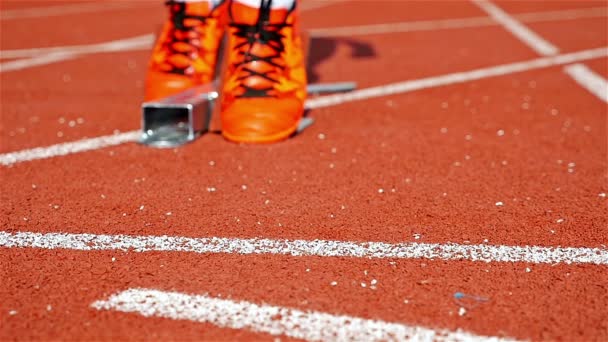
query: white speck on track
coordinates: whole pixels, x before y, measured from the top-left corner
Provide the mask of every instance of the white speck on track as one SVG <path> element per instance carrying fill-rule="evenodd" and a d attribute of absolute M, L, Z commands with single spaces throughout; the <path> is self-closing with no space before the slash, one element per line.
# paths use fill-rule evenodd
<path fill-rule="evenodd" d="M 326 107 L 349 102 L 408 92 L 477 80 L 566 64 L 570 64 L 574 62 L 599 58 L 608 56 L 608 49 L 604 47 L 559 55 L 534 59 L 525 61 L 466 71 L 395 83 L 358 90 L 345 94 L 338 94 L 325 96 L 308 100 L 305 107 L 311 109 Z M 137 140 L 141 134 L 138 130 L 125 133 L 88 139 L 84 139 L 72 142 L 0 154 L 0 165 L 10 165 L 16 163 L 65 155 L 107 147 Z M 318 138 L 322 140 L 326 138 L 325 134 L 320 133 Z M 467 134 L 466 139 L 471 140 L 471 136 Z"/>
<path fill-rule="evenodd" d="M 217 253 L 249 255 L 256 254 L 286 255 L 297 257 L 311 256 L 330 257 L 420 259 L 463 260 L 478 262 L 515 262 L 561 264 L 585 264 L 608 265 L 608 248 L 517 246 L 491 245 L 464 245 L 452 243 L 441 244 L 437 243 L 406 243 L 360 242 L 325 240 L 297 240 L 254 238 L 247 239 L 214 237 L 206 238 L 196 238 L 173 236 L 143 236 L 49 233 L 20 232 L 12 233 L 0 231 L 0 247 L 11 248 L 28 248 L 61 249 L 88 251 L 101 250 L 117 250 L 139 252 L 162 251 L 166 252 Z"/>
<path fill-rule="evenodd" d="M 130 313 L 137 313 L 146 317 L 162 317 L 175 320 L 186 320 L 204 323 L 210 323 L 221 328 L 242 329 L 278 336 L 282 335 L 294 338 L 315 341 L 403 341 L 407 340 L 424 341 L 513 341 L 512 339 L 477 335 L 462 331 L 437 330 L 403 324 L 314 311 L 305 311 L 289 308 L 249 302 L 214 298 L 204 295 L 193 295 L 176 292 L 168 292 L 150 289 L 142 289 L 134 288 L 112 295 L 106 300 L 101 300 L 91 303 L 92 307 L 99 310 L 113 310 Z"/>

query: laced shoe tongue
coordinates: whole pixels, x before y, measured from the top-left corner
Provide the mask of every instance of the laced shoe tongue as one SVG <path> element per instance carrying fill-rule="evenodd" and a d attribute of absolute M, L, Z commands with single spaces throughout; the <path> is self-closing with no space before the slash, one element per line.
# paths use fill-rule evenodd
<path fill-rule="evenodd" d="M 230 7 L 231 25 L 234 29 L 233 33 L 237 38 L 237 47 L 241 60 L 233 64 L 238 67 L 236 72 L 241 88 L 245 91 L 238 97 L 261 97 L 270 96 L 274 87 L 279 81 L 280 74 L 285 64 L 282 58 L 284 48 L 281 31 L 286 24 L 288 11 L 284 9 L 271 10 L 268 2 L 263 2 L 259 9 L 246 6 L 234 1 Z"/>
<path fill-rule="evenodd" d="M 171 19 L 174 28 L 171 32 L 171 37 L 168 45 L 169 53 L 167 57 L 167 61 L 170 65 L 168 71 L 178 74 L 190 75 L 194 72 L 208 72 L 207 67 L 198 59 L 203 38 L 202 31 L 199 29 L 209 17 L 213 9 L 210 1 L 190 2 L 179 2 L 170 0 L 165 3 L 170 7 Z"/>

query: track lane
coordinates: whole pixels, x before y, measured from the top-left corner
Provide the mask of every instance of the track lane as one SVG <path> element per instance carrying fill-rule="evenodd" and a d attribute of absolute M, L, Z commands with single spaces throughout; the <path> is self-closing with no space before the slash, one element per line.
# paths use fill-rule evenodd
<path fill-rule="evenodd" d="M 128 145 L 73 156 L 22 164 L 1 170 L 12 182 L 1 185 L 2 224 L 18 230 L 123 232 L 131 234 L 169 233 L 196 236 L 220 235 L 331 238 L 389 241 L 445 241 L 493 243 L 596 246 L 605 243 L 605 200 L 597 195 L 607 192 L 605 174 L 605 108 L 596 105 L 585 91 L 570 83 L 559 67 L 533 72 L 315 110 L 316 125 L 299 138 L 275 146 L 249 147 L 226 144 L 219 136 L 209 136 L 178 151 L 154 151 Z M 161 254 L 143 257 L 107 253 L 81 254 L 67 251 L 2 250 L 2 268 L 20 276 L 9 279 L 12 293 L 1 293 L 19 313 L 7 316 L 13 333 L 61 337 L 68 332 L 84 338 L 135 338 L 130 332 L 169 339 L 176 330 L 190 338 L 254 338 L 245 332 L 114 313 L 95 313 L 82 305 L 123 288 L 143 286 L 198 293 L 207 292 L 274 304 L 432 325 L 536 339 L 606 339 L 602 307 L 608 301 L 597 268 L 549 266 L 527 270 L 523 265 L 487 265 L 488 269 L 466 263 L 409 263 L 396 266 L 361 261 L 216 257 L 194 258 Z M 494 301 L 458 316 L 458 307 L 451 300 L 455 291 L 488 296 Z M 372 295 L 363 291 L 360 282 L 376 276 L 382 286 Z M 331 292 L 329 282 L 351 285 L 345 292 Z M 45 302 L 56 303 L 58 310 L 47 316 Z M 110 265 L 113 256 L 126 261 L 117 269 Z M 410 293 L 412 308 L 399 306 Z M 322 77 L 346 75 L 325 70 Z M 388 71 L 378 69 L 378 77 L 388 77 Z M 74 317 L 84 317 L 82 324 L 75 323 Z M 352 15 L 371 18 L 364 12 Z"/>
<path fill-rule="evenodd" d="M 302 23 L 304 28 L 325 27 L 336 27 L 348 25 L 358 25 L 394 22 L 416 20 L 442 19 L 474 16 L 477 12 L 475 7 L 465 1 L 450 1 L 443 0 L 434 2 L 436 6 L 430 6 L 422 2 L 414 2 L 402 3 L 391 1 L 381 1 L 359 0 L 355 2 L 346 1 L 329 6 L 318 11 L 302 14 Z M 443 11 L 437 11 L 436 7 L 441 7 Z"/>
<path fill-rule="evenodd" d="M 0 27 L 2 31 L 2 41 L 0 49 L 15 49 L 48 47 L 65 45 L 88 44 L 107 41 L 154 32 L 159 29 L 166 15 L 162 1 L 155 1 L 159 6 L 150 6 L 150 1 L 138 1 L 128 0 L 132 6 L 123 8 L 117 8 L 111 11 L 77 13 L 64 16 L 56 16 L 14 19 L 10 20 L 0 20 Z M 54 0 L 46 3 L 53 4 Z"/>
<path fill-rule="evenodd" d="M 67 332 L 77 339 L 135 339 L 142 336 L 185 339 L 195 338 L 220 339 L 268 338 L 268 335 L 253 335 L 243 330 L 217 329 L 212 325 L 152 318 L 89 309 L 90 303 L 127 288 L 140 287 L 182 292 L 289 307 L 392 321 L 434 328 L 463 329 L 477 334 L 509 336 L 521 339 L 601 339 L 605 333 L 600 304 L 607 300 L 594 267 L 475 264 L 458 262 L 366 260 L 309 258 L 171 255 L 160 253 L 141 255 L 127 253 L 47 251 L 11 249 L 0 249 L 4 266 L 18 277 L 9 277 L 5 287 L 12 291 L 3 295 L 5 306 L 18 314 L 3 316 L 8 330 L 24 338 L 61 337 Z M 486 297 L 491 301 L 468 308 L 463 317 L 458 314 L 460 305 L 453 300 L 455 291 Z M 40 259 L 55 260 L 53 264 L 39 264 Z M 539 322 L 553 322 L 549 328 Z M 371 288 L 374 279 L 376 289 Z"/>
<path fill-rule="evenodd" d="M 143 97 L 143 82 L 148 55 L 147 50 L 137 52 L 124 52 L 94 55 L 40 67 L 0 74 L 0 80 L 5 84 L 0 91 L 3 99 L 3 123 L 7 139 L 0 149 L 5 151 L 25 146 L 31 147 L 80 139 L 86 136 L 93 137 L 111 133 L 115 130 L 124 131 L 134 129 L 139 125 L 139 107 Z"/>
<path fill-rule="evenodd" d="M 584 46 L 587 48 L 595 46 L 603 46 L 608 39 L 608 18 L 589 18 L 591 19 L 566 21 L 558 23 L 557 22 L 531 23 L 527 24 L 530 28 L 555 45 L 559 48 L 561 52 L 570 52 L 575 51 Z"/>
<path fill-rule="evenodd" d="M 40 6 L 48 6 L 52 4 L 56 4 L 53 6 L 63 6 L 73 4 L 73 1 L 65 0 L 59 0 L 50 2 L 49 0 L 29 0 L 13 1 L 3 0 L 1 5 L 3 9 L 8 10 L 18 10 L 36 8 L 40 8 Z M 86 0 L 81 1 L 86 3 Z"/>
<path fill-rule="evenodd" d="M 0 74 L 0 78 L 6 86 L 1 90 L 5 107 L 4 126 L 10 138 L 0 149 L 4 152 L 70 141 L 85 137 L 91 137 L 110 134 L 116 129 L 123 131 L 137 129 L 140 123 L 139 105 L 143 97 L 143 81 L 149 53 L 145 51 L 90 55 L 72 60 L 35 68 Z M 498 42 L 510 37 L 498 27 L 490 27 L 480 32 L 476 29 L 384 35 L 373 35 L 352 40 L 327 38 L 313 39 L 312 81 L 328 82 L 344 80 L 356 80 L 361 88 L 399 81 L 443 74 L 529 59 L 535 56 L 514 40 L 508 46 L 509 54 L 505 55 L 497 42 L 493 53 L 487 53 L 486 41 Z M 66 124 L 81 117 L 84 123 L 71 127 Z M 393 45 L 396 38 L 404 43 L 398 49 Z M 24 122 L 24 115 L 28 115 L 28 122 Z M 97 67 L 91 70 L 91 63 Z M 51 96 L 48 89 L 53 89 Z"/>
<path fill-rule="evenodd" d="M 590 8 L 600 6 L 606 6 L 605 1 L 597 0 L 599 1 L 588 1 L 590 0 L 576 1 L 571 0 L 563 1 L 545 1 L 541 0 L 521 1 L 497 0 L 496 3 L 502 8 L 510 13 L 521 13 L 537 11 L 556 10 L 562 10 L 586 8 Z"/>
<path fill-rule="evenodd" d="M 583 63 L 586 65 L 591 69 L 597 73 L 597 74 L 602 76 L 603 78 L 608 79 L 608 58 L 606 59 L 599 59 L 595 61 L 590 61 Z"/>
<path fill-rule="evenodd" d="M 608 192 L 605 183 L 605 107 L 601 101 L 590 101 L 590 95 L 570 81 L 558 67 L 534 72 L 365 101 L 365 108 L 355 102 L 315 111 L 318 123 L 296 139 L 274 146 L 241 146 L 225 143 L 221 137 L 212 134 L 179 150 L 154 150 L 130 144 L 67 157 L 20 164 L 4 171 L 13 182 L 4 185 L 4 193 L 16 194 L 6 199 L 5 216 L 9 227 L 26 231 L 54 231 L 141 234 L 162 234 L 168 231 L 178 235 L 298 238 L 376 241 L 407 241 L 419 233 L 423 242 L 472 242 L 516 245 L 521 244 L 596 246 L 604 243 L 606 220 L 603 193 Z M 82 212 L 91 207 L 97 208 L 82 221 Z M 568 90 L 568 98 L 558 95 Z"/>

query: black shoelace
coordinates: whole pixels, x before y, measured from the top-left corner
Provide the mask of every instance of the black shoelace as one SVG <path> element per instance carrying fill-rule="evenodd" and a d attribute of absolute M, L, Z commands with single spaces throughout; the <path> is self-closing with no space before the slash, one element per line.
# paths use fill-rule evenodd
<path fill-rule="evenodd" d="M 200 21 L 203 25 L 208 18 L 205 16 L 191 15 L 186 13 L 186 8 L 187 4 L 183 2 L 178 2 L 174 0 L 168 0 L 165 4 L 170 7 L 170 18 L 175 30 L 182 33 L 178 38 L 174 33 L 166 43 L 166 48 L 173 54 L 177 54 L 182 55 L 191 60 L 193 60 L 199 55 L 200 43 L 203 38 L 198 30 L 196 30 L 196 26 L 190 26 L 186 25 L 186 20 L 194 19 Z M 180 67 L 170 63 L 173 68 L 168 72 L 182 75 L 191 74 L 193 71 L 191 66 Z M 185 43 L 190 49 L 176 49 L 176 43 Z"/>
<path fill-rule="evenodd" d="M 253 25 L 234 23 L 230 23 L 230 26 L 236 29 L 235 36 L 245 39 L 234 47 L 239 50 L 239 54 L 243 56 L 242 60 L 232 65 L 236 68 L 245 65 L 242 69 L 243 75 L 237 79 L 241 82 L 240 87 L 244 88 L 244 92 L 236 97 L 274 97 L 270 92 L 273 88 L 272 86 L 261 88 L 256 88 L 245 85 L 243 81 L 251 77 L 257 76 L 265 79 L 273 83 L 277 83 L 280 81 L 268 75 L 272 72 L 259 72 L 248 67 L 246 64 L 257 61 L 264 62 L 282 70 L 286 67 L 280 64 L 275 61 L 276 58 L 280 58 L 285 49 L 283 41 L 284 35 L 279 32 L 284 28 L 292 25 L 284 23 L 274 24 L 268 22 L 270 14 L 272 0 L 262 0 L 259 12 L 257 23 Z M 263 56 L 256 55 L 252 51 L 254 44 L 261 44 L 270 47 L 274 53 L 269 55 Z"/>

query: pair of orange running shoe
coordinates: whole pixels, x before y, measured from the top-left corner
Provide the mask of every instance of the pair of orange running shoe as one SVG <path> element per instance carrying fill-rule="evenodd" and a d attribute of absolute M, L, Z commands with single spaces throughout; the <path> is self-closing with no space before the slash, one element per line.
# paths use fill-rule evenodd
<path fill-rule="evenodd" d="M 214 80 L 221 41 L 226 33 L 227 41 L 224 51 L 226 64 L 221 76 L 221 123 L 223 136 L 230 141 L 250 143 L 270 143 L 285 139 L 294 133 L 303 115 L 307 81 L 302 43 L 297 26 L 298 22 L 296 8 L 288 9 L 272 9 L 270 0 L 261 0 L 260 8 L 252 8 L 235 1 L 224 0 L 214 6 L 212 1 L 180 1 L 170 0 L 166 2 L 169 10 L 169 16 L 155 45 L 148 69 L 145 89 L 147 101 L 159 99 Z"/>

